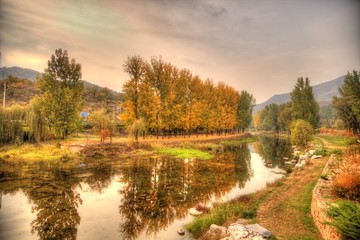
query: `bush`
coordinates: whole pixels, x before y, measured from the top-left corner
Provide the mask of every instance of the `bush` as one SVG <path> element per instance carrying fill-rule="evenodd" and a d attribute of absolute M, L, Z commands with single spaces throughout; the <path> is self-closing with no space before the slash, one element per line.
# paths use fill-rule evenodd
<path fill-rule="evenodd" d="M 352 200 L 360 201 L 360 154 L 358 148 L 353 148 L 348 151 L 343 157 L 342 162 L 340 166 L 333 184 L 334 189 L 336 193 L 342 197 Z"/>
<path fill-rule="evenodd" d="M 333 220 L 332 222 L 328 222 L 328 224 L 333 226 L 337 228 L 337 229 L 344 239 L 359 239 L 360 233 L 360 205 L 356 203 L 348 201 L 339 201 L 336 205 L 332 205 L 328 210 L 328 214 Z"/>
<path fill-rule="evenodd" d="M 293 126 L 291 132 L 291 140 L 292 144 L 293 144 L 300 147 L 306 147 L 309 141 L 310 141 L 313 139 L 314 131 L 310 123 L 307 122 L 301 119 L 295 121 L 293 124 Z"/>

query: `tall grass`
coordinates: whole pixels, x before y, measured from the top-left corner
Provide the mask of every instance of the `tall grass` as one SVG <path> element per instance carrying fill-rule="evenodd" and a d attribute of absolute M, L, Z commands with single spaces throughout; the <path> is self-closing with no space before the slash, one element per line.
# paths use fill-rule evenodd
<path fill-rule="evenodd" d="M 64 148 L 59 148 L 54 145 L 50 144 L 37 145 L 31 144 L 22 144 L 24 145 L 17 146 L 11 145 L 13 146 L 7 146 L 3 148 L 0 152 L 0 158 L 13 161 L 23 161 L 28 162 L 45 161 L 49 161 L 53 162 L 58 161 L 64 162 L 77 160 L 80 159 L 80 156 L 74 152 L 68 149 Z"/>

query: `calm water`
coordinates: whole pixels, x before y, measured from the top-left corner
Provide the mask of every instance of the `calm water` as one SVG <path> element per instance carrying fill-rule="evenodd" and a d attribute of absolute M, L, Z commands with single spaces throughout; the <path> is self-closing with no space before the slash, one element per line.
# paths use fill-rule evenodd
<path fill-rule="evenodd" d="M 283 165 L 283 157 L 291 155 L 291 148 L 288 143 L 273 139 L 260 139 L 257 143 L 226 148 L 223 153 L 217 154 L 215 158 L 207 161 L 191 159 L 156 158 L 144 159 L 132 159 L 116 161 L 91 168 L 72 169 L 48 164 L 38 164 L 30 166 L 24 166 L 2 162 L 0 166 L 0 239 L 187 239 L 191 236 L 178 236 L 176 229 L 191 221 L 193 217 L 188 214 L 189 209 L 200 203 L 209 205 L 213 202 L 226 201 L 243 194 L 250 193 L 265 187 L 267 182 L 271 182 L 283 176 L 274 172 L 274 167 Z M 273 168 L 264 167 L 264 162 L 272 162 Z"/>

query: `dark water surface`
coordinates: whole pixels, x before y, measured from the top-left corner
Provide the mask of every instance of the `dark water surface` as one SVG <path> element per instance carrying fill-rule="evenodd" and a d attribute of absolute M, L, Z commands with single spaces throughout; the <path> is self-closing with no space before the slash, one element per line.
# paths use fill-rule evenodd
<path fill-rule="evenodd" d="M 214 159 L 205 161 L 193 159 L 153 158 L 115 160 L 110 163 L 103 163 L 91 168 L 67 168 L 63 166 L 41 163 L 28 166 L 13 164 L 2 161 L 0 169 L 0 239 L 190 239 L 188 235 L 180 236 L 176 233 L 176 229 L 191 221 L 193 217 L 188 214 L 188 210 L 199 203 L 209 205 L 213 202 L 226 201 L 241 195 L 254 192 L 265 187 L 269 183 L 283 176 L 273 171 L 283 164 L 283 158 L 291 155 L 291 148 L 287 141 L 262 138 L 254 144 L 226 147 L 223 153 L 218 153 Z M 265 167 L 264 163 L 272 163 L 273 168 Z"/>

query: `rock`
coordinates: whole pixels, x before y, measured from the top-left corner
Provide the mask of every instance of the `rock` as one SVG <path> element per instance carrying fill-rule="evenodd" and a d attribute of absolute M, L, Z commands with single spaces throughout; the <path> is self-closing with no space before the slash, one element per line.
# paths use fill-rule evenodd
<path fill-rule="evenodd" d="M 238 223 L 234 223 L 229 226 L 227 231 L 229 235 L 227 238 L 224 239 L 228 240 L 263 240 L 264 238 L 258 233 L 249 229 L 243 225 Z"/>
<path fill-rule="evenodd" d="M 289 158 L 287 157 L 283 157 L 284 160 L 289 160 Z"/>
<path fill-rule="evenodd" d="M 299 163 L 303 166 L 306 165 L 306 160 L 303 160 Z"/>
<path fill-rule="evenodd" d="M 249 224 L 251 225 L 246 225 L 245 227 L 250 230 L 258 233 L 263 237 L 265 238 L 269 238 L 271 236 L 271 232 L 265 228 L 258 224 Z"/>
<path fill-rule="evenodd" d="M 324 156 L 320 155 L 313 155 L 311 158 L 311 160 L 318 159 L 318 158 L 322 158 Z"/>
<path fill-rule="evenodd" d="M 309 150 L 309 154 L 312 155 L 315 153 L 315 150 Z"/>
<path fill-rule="evenodd" d="M 276 173 L 274 174 L 286 174 L 287 172 L 285 170 L 278 168 L 274 169 L 270 172 Z"/>
<path fill-rule="evenodd" d="M 204 213 L 199 211 L 198 212 L 195 208 L 191 208 L 190 210 L 189 208 L 189 214 L 193 215 L 194 216 L 198 216 Z"/>
<path fill-rule="evenodd" d="M 209 229 L 204 236 L 203 239 L 208 240 L 218 240 L 227 237 L 228 234 L 227 231 L 226 227 L 219 226 L 215 224 L 212 224 Z"/>
<path fill-rule="evenodd" d="M 303 165 L 302 165 L 298 163 L 295 165 L 295 168 L 303 168 Z"/>
<path fill-rule="evenodd" d="M 287 165 L 292 165 L 294 163 L 291 161 L 285 161 L 284 164 Z"/>
<path fill-rule="evenodd" d="M 184 235 L 185 234 L 185 230 L 181 227 L 177 229 L 177 233 L 180 235 Z"/>

